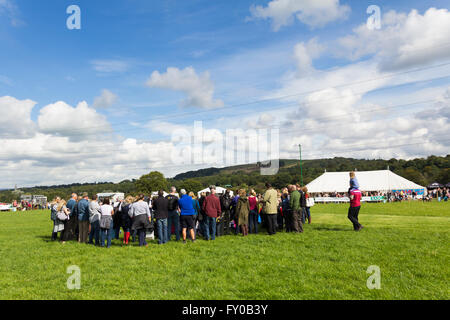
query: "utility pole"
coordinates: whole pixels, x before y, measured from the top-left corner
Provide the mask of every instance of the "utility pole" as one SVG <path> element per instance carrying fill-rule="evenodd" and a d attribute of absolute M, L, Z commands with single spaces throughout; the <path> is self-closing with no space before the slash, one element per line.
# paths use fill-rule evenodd
<path fill-rule="evenodd" d="M 303 180 L 302 165 L 302 155 L 301 144 L 299 144 L 300 161 L 300 165 L 301 181 L 301 185 L 303 188 Z"/>

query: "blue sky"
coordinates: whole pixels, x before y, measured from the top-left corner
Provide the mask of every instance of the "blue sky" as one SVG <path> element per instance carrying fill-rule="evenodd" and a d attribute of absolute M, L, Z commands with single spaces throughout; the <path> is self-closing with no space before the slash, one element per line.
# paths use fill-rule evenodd
<path fill-rule="evenodd" d="M 29 116 L 29 127 L 37 127 L 25 135 L 18 133 L 10 139 L 34 139 L 38 134 L 74 140 L 70 133 L 44 123 L 49 118 L 53 124 L 63 122 L 65 127 L 84 127 L 79 121 L 70 122 L 68 113 L 82 101 L 87 101 L 86 116 L 99 117 L 98 126 L 113 127 L 106 141 L 115 140 L 114 148 L 121 152 L 126 138 L 145 145 L 169 139 L 173 127 L 182 126 L 189 130 L 195 120 L 203 120 L 206 129 L 223 131 L 231 127 L 267 126 L 309 128 L 303 132 L 299 129 L 292 137 L 282 134 L 283 140 L 297 141 L 290 146 L 281 147 L 281 154 L 286 157 L 295 157 L 295 143 L 302 140 L 313 141 L 310 157 L 339 155 L 342 151 L 331 147 L 349 143 L 347 138 L 324 134 L 317 128 L 321 118 L 314 115 L 327 112 L 328 105 L 315 106 L 314 90 L 336 103 L 336 114 L 346 114 L 355 109 L 428 101 L 408 108 L 408 115 L 412 117 L 430 105 L 445 98 L 449 84 L 450 68 L 446 65 L 436 69 L 431 66 L 449 62 L 450 56 L 439 48 L 448 44 L 439 37 L 422 44 L 426 37 L 415 31 L 414 23 L 423 23 L 431 38 L 434 28 L 445 38 L 447 33 L 448 1 L 370 1 L 320 0 L 324 12 L 317 14 L 310 4 L 299 6 L 292 0 L 186 1 L 160 0 L 62 1 L 0 0 L 0 97 L 12 97 L 20 103 L 28 99 L 36 103 L 30 110 L 11 115 L 12 119 Z M 371 49 L 370 34 L 354 31 L 366 23 L 368 6 L 374 4 L 380 7 L 384 21 L 382 29 L 373 37 L 379 42 L 393 34 L 393 40 Z M 389 151 L 344 154 L 355 157 L 411 157 L 445 153 L 448 142 L 438 142 L 427 136 L 438 148 Z M 37 178 L 20 178 L 23 184 L 40 184 L 38 172 L 47 160 L 24 154 L 1 159 L 6 167 L 15 165 L 14 161 L 25 161 Z M 137 159 L 132 166 L 139 169 L 124 172 L 121 161 L 110 163 L 119 167 L 118 172 L 107 176 L 114 181 L 129 175 L 136 175 L 153 160 Z M 66 26 L 66 7 L 74 4 L 81 8 L 81 30 L 68 30 Z M 271 4 L 284 1 L 292 7 L 287 23 L 276 29 L 277 13 L 268 9 Z M 372 85 L 367 79 L 384 77 L 388 74 L 407 72 L 419 68 L 425 68 L 423 72 L 407 74 Z M 410 136 L 415 137 L 417 128 L 405 128 L 406 132 L 392 132 L 392 136 L 401 144 Z M 362 127 L 375 128 L 374 122 L 381 116 L 372 113 L 369 118 L 357 120 Z M 98 136 L 87 135 L 82 137 L 86 144 L 104 141 Z M 196 166 L 182 166 L 165 172 L 169 176 Z M 158 118 L 166 124 L 167 131 L 151 122 Z M 56 183 L 79 178 L 75 176 L 54 178 Z M 45 108 L 59 101 L 64 102 L 68 107 Z M 388 112 L 397 122 L 403 111 Z M 259 17 L 252 10 L 258 6 L 267 18 Z M 168 68 L 173 68 L 175 78 L 165 79 Z M 10 112 L 14 106 L 5 102 L 2 112 Z M 77 165 L 67 159 L 60 169 Z M 358 40 L 349 44 L 341 39 L 354 36 Z M 314 16 L 301 19 L 294 16 L 306 12 Z M 102 94 L 106 89 L 112 100 L 108 104 Z M 102 174 L 91 178 L 89 173 L 82 173 L 89 180 L 101 179 Z M 366 80 L 366 85 L 339 87 Z M 416 47 L 404 57 L 399 54 L 412 46 Z M 305 93 L 301 98 L 278 98 Z M 183 75 L 189 78 L 187 82 L 177 82 Z M 155 71 L 161 78 L 149 80 Z M 210 167 L 213 163 L 205 162 L 199 167 Z M 337 7 L 343 14 L 332 15 Z M 417 10 L 418 17 L 410 14 L 412 10 Z M 336 92 L 322 91 L 338 87 Z M 298 118 L 299 124 L 291 123 L 293 118 Z M 95 121 L 85 127 L 95 128 Z M 351 59 L 349 52 L 357 53 Z M 330 77 L 321 77 L 326 71 Z M 265 102 L 249 103 L 269 99 Z"/>

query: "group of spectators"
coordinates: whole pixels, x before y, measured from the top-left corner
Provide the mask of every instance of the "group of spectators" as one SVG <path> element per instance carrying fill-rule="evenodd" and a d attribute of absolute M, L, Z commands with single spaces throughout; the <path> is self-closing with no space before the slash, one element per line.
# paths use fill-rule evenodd
<path fill-rule="evenodd" d="M 35 203 L 31 201 L 23 200 L 20 201 L 14 200 L 11 204 L 14 209 L 15 207 L 17 212 L 18 211 L 38 210 L 50 209 L 50 204 L 48 203 Z"/>
<path fill-rule="evenodd" d="M 440 188 L 429 190 L 428 194 L 429 194 L 430 197 L 435 199 L 440 202 L 441 201 L 448 201 L 448 200 L 450 197 L 450 188 L 449 188 L 443 187 L 445 188 Z"/>
<path fill-rule="evenodd" d="M 311 196 L 314 197 L 326 197 L 341 198 L 348 197 L 348 193 L 346 192 L 328 192 L 326 193 L 311 193 Z M 368 197 L 366 196 L 372 197 L 381 196 L 385 196 L 388 194 L 381 192 L 377 191 L 373 191 L 369 192 L 365 191 L 367 192 L 362 192 L 362 196 Z"/>
<path fill-rule="evenodd" d="M 267 182 L 265 194 L 257 195 L 254 190 L 238 189 L 233 197 L 229 188 L 223 195 L 217 196 L 215 186 L 210 186 L 210 192 L 202 193 L 198 199 L 194 193 L 181 189 L 179 195 L 175 187 L 171 187 L 169 195 L 165 196 L 161 189 L 156 197 L 148 197 L 142 194 L 136 197 L 127 196 L 124 200 L 112 203 L 108 197 L 100 201 L 95 194 L 91 199 L 86 192 L 80 196 L 74 193 L 68 202 L 58 197 L 51 202 L 51 218 L 53 222 L 52 240 L 57 240 L 59 232 L 61 243 L 72 240 L 82 243 L 93 244 L 109 248 L 113 238 L 119 239 L 120 230 L 123 230 L 123 244 L 127 246 L 131 242 L 139 241 L 139 246 L 148 246 L 147 235 L 152 232 L 158 239 L 158 244 L 165 244 L 174 236 L 177 241 L 182 240 L 185 244 L 188 239 L 194 243 L 199 235 L 205 240 L 214 240 L 219 236 L 230 234 L 246 236 L 258 233 L 259 226 L 264 227 L 271 236 L 284 229 L 288 232 L 303 233 L 303 223 L 311 223 L 310 208 L 312 204 L 306 188 L 298 185 L 292 185 L 277 191 Z"/>

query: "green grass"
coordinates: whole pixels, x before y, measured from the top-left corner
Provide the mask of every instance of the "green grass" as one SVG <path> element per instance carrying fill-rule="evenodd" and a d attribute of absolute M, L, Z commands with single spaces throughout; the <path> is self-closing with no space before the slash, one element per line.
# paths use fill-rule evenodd
<path fill-rule="evenodd" d="M 122 247 L 120 242 L 114 242 L 111 249 L 93 247 L 72 242 L 64 244 L 49 241 L 52 225 L 47 211 L 0 213 L 0 299 L 234 299 L 449 299 L 449 254 L 450 202 L 432 203 L 413 202 L 385 204 L 363 204 L 360 214 L 360 221 L 366 228 L 355 233 L 346 217 L 347 205 L 329 204 L 312 207 L 313 224 L 305 226 L 304 234 L 278 233 L 274 238 L 264 234 L 245 236 L 224 236 L 213 242 L 200 241 L 186 244 L 171 242 L 161 247 L 152 242 L 148 248 Z M 74 264 L 81 268 L 81 290 L 69 290 L 66 286 L 67 277 L 66 268 Z M 367 269 L 371 264 L 381 267 L 381 290 L 370 290 L 366 287 Z"/>

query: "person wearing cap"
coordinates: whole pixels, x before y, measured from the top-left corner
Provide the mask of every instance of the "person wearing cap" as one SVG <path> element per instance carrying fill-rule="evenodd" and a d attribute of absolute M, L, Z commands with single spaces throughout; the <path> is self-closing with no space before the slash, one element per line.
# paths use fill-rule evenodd
<path fill-rule="evenodd" d="M 88 195 L 86 192 L 82 194 L 82 198 L 77 204 L 78 221 L 79 227 L 79 235 L 78 239 L 79 243 L 87 243 L 88 241 L 89 227 L 89 215 L 90 217 L 89 204 Z"/>
<path fill-rule="evenodd" d="M 185 189 L 180 189 L 181 197 L 178 201 L 178 203 L 180 210 L 180 220 L 182 231 L 183 243 L 186 243 L 187 230 L 189 230 L 192 242 L 195 242 L 195 234 L 194 230 L 195 226 L 194 221 L 194 216 L 196 212 L 193 205 L 193 201 L 192 197 L 188 195 Z"/>
<path fill-rule="evenodd" d="M 219 198 L 214 194 L 216 194 L 216 190 L 215 186 L 210 186 L 211 194 L 206 197 L 203 203 L 202 208 L 206 214 L 205 229 L 205 240 L 215 240 L 216 232 L 216 220 L 221 214 L 221 206 Z"/>

